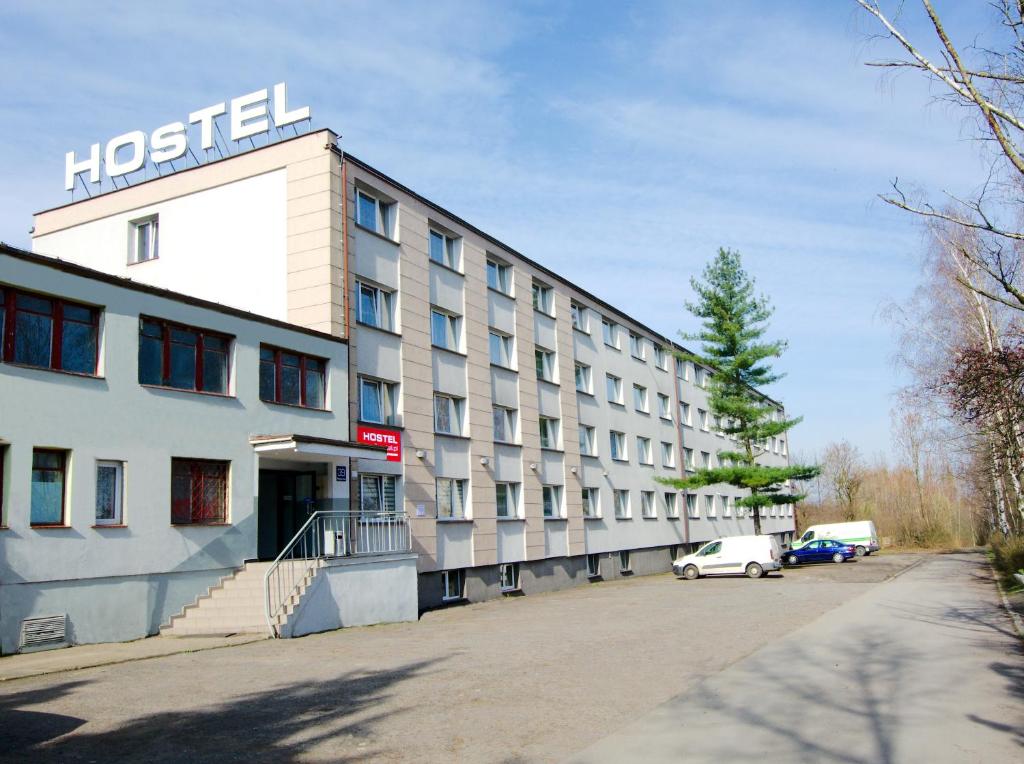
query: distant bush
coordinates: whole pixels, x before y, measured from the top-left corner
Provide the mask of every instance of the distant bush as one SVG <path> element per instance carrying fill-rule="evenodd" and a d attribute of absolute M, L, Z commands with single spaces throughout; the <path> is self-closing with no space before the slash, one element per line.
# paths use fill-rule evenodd
<path fill-rule="evenodd" d="M 992 547 L 995 565 L 1000 572 L 1007 576 L 1011 575 L 1024 569 L 1024 536 L 1012 536 L 1004 540 L 1000 539 L 992 541 Z"/>

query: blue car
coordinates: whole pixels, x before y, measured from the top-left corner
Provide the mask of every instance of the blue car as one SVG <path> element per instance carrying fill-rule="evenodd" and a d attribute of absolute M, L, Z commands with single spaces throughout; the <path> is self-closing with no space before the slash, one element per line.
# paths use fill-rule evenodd
<path fill-rule="evenodd" d="M 784 555 L 784 561 L 790 565 L 815 562 L 831 562 L 841 563 L 856 556 L 856 548 L 852 545 L 846 544 L 842 542 L 828 539 L 820 539 L 812 541 L 800 548 L 787 551 Z"/>

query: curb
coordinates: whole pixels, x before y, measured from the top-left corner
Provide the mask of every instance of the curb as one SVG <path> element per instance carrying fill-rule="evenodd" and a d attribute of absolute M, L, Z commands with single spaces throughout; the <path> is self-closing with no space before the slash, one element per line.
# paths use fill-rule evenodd
<path fill-rule="evenodd" d="M 1024 639 L 1024 621 L 1018 613 L 1012 607 L 1000 581 L 998 573 L 989 560 L 988 564 L 993 576 L 994 581 L 1002 603 L 1003 608 L 1009 616 L 1019 638 Z"/>

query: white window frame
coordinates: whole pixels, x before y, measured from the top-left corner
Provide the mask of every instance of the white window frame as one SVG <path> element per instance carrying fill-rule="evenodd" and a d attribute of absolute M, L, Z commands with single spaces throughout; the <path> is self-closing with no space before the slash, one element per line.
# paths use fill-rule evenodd
<path fill-rule="evenodd" d="M 456 478 L 437 477 L 435 483 L 437 510 L 437 520 L 442 521 L 453 521 L 470 519 L 469 514 L 469 489 L 468 480 Z M 447 484 L 451 503 L 450 512 L 442 514 L 442 484 Z"/>
<path fill-rule="evenodd" d="M 654 345 L 654 350 L 655 364 L 657 369 L 668 372 L 669 367 L 669 355 L 661 345 Z"/>
<path fill-rule="evenodd" d="M 375 517 L 385 513 L 396 513 L 398 504 L 398 476 L 393 475 L 360 473 L 359 478 L 359 512 L 362 517 Z M 376 507 L 368 511 L 364 504 L 367 497 L 367 493 L 364 487 L 366 482 L 375 482 L 374 491 L 377 497 Z M 387 487 L 390 482 L 390 507 L 388 500 L 388 492 Z"/>
<path fill-rule="evenodd" d="M 590 333 L 589 322 L 589 310 L 583 305 L 573 300 L 570 304 L 572 326 L 576 330 L 588 334 Z"/>
<path fill-rule="evenodd" d="M 717 516 L 716 501 L 715 495 L 711 494 L 707 494 L 704 496 L 705 510 L 705 515 L 709 518 L 713 518 Z"/>
<path fill-rule="evenodd" d="M 731 517 L 735 514 L 736 504 L 735 506 L 736 496 L 727 496 L 726 505 L 723 514 L 724 517 Z"/>
<path fill-rule="evenodd" d="M 659 414 L 660 418 L 671 421 L 672 417 L 671 404 L 671 397 L 661 392 L 657 393 L 659 405 Z"/>
<path fill-rule="evenodd" d="M 655 492 L 643 490 L 641 492 L 641 514 L 644 519 L 657 519 Z"/>
<path fill-rule="evenodd" d="M 394 217 L 394 211 L 396 203 L 386 201 L 363 189 L 356 188 L 355 221 L 358 226 L 371 231 L 392 240 L 396 240 L 394 233 L 396 229 Z M 360 196 L 374 202 L 374 219 L 371 223 L 363 219 L 362 206 L 360 202 Z"/>
<path fill-rule="evenodd" d="M 596 578 L 600 577 L 600 554 L 596 553 L 590 553 L 586 555 L 587 573 L 588 578 Z"/>
<path fill-rule="evenodd" d="M 427 253 L 429 262 L 437 263 L 457 272 L 461 272 L 461 249 L 462 237 L 449 234 L 432 226 L 428 231 Z M 432 242 L 434 241 L 436 236 L 441 239 L 442 256 L 440 260 L 434 257 Z"/>
<path fill-rule="evenodd" d="M 597 456 L 596 441 L 596 428 L 592 426 L 580 424 L 579 427 L 579 443 L 581 456 Z"/>
<path fill-rule="evenodd" d="M 605 345 L 620 351 L 620 344 L 618 329 L 620 325 L 606 318 L 602 318 L 602 337 Z"/>
<path fill-rule="evenodd" d="M 499 367 L 514 370 L 515 352 L 513 335 L 509 335 L 489 328 L 489 347 L 490 363 Z M 496 346 L 499 351 L 499 356 L 504 356 L 495 360 L 494 353 Z M 497 345 L 494 343 L 497 339 Z"/>
<path fill-rule="evenodd" d="M 701 431 L 709 432 L 708 411 L 703 409 L 697 408 L 699 424 Z"/>
<path fill-rule="evenodd" d="M 680 411 L 681 424 L 688 427 L 692 427 L 691 406 L 689 403 L 680 401 L 680 405 L 681 413 Z"/>
<path fill-rule="evenodd" d="M 711 453 L 703 450 L 700 452 L 701 456 L 701 468 L 706 470 L 711 468 Z"/>
<path fill-rule="evenodd" d="M 557 365 L 555 352 L 539 346 L 535 346 L 535 367 L 539 366 L 538 373 L 538 379 L 552 383 L 557 384 Z"/>
<path fill-rule="evenodd" d="M 96 460 L 95 482 L 96 492 L 94 512 L 94 524 L 98 526 L 119 526 L 124 525 L 124 462 L 112 460 Z M 100 509 L 98 505 L 99 497 L 99 474 L 101 468 L 108 469 L 114 469 L 114 502 L 112 518 L 100 518 L 98 514 Z M 67 480 L 67 474 L 64 479 Z"/>
<path fill-rule="evenodd" d="M 663 492 L 663 496 L 665 504 L 666 518 L 679 518 L 678 495 L 676 492 Z"/>
<path fill-rule="evenodd" d="M 356 281 L 356 319 L 358 323 L 387 331 L 395 331 L 395 319 L 394 302 L 395 292 L 361 281 Z M 377 322 L 371 321 L 363 314 L 363 289 L 373 293 Z"/>
<path fill-rule="evenodd" d="M 691 519 L 699 519 L 700 515 L 698 498 L 696 494 L 688 493 L 685 496 L 685 501 L 688 517 Z"/>
<path fill-rule="evenodd" d="M 645 361 L 646 359 L 646 346 L 645 339 L 640 335 L 632 331 L 629 333 L 630 351 L 632 357 L 638 360 Z"/>
<path fill-rule="evenodd" d="M 622 383 L 621 378 L 611 374 L 606 374 L 606 390 L 608 397 L 608 402 L 620 405 L 624 405 Z"/>
<path fill-rule="evenodd" d="M 521 515 L 521 511 L 519 498 L 521 493 L 520 488 L 520 483 L 512 482 L 499 481 L 495 483 L 496 495 L 495 499 L 496 503 L 496 517 L 499 519 L 520 519 Z M 503 508 L 498 496 L 498 486 L 503 487 L 505 499 Z"/>
<path fill-rule="evenodd" d="M 588 518 L 598 518 L 601 516 L 600 507 L 600 489 L 597 487 L 582 487 L 582 507 L 583 517 Z"/>
<path fill-rule="evenodd" d="M 609 434 L 610 454 L 610 458 L 614 461 L 628 462 L 629 458 L 628 454 L 626 436 L 623 432 L 611 430 Z"/>
<path fill-rule="evenodd" d="M 535 310 L 549 316 L 554 316 L 554 292 L 552 287 L 535 280 L 532 284 L 532 303 Z"/>
<path fill-rule="evenodd" d="M 542 485 L 542 513 L 544 518 L 551 519 L 560 519 L 564 517 L 563 506 L 563 486 L 559 485 Z"/>
<path fill-rule="evenodd" d="M 620 550 L 619 553 L 620 573 L 628 573 L 632 572 L 631 563 L 631 556 L 629 550 Z"/>
<path fill-rule="evenodd" d="M 461 352 L 462 317 L 437 307 L 431 307 L 430 325 L 431 341 L 432 346 L 455 352 Z M 444 330 L 444 338 L 438 338 L 435 334 L 435 319 L 442 319 Z"/>
<path fill-rule="evenodd" d="M 694 452 L 693 448 L 683 447 L 684 463 L 684 469 L 688 471 L 694 471 L 695 467 L 694 456 Z"/>
<path fill-rule="evenodd" d="M 465 582 L 464 569 L 442 570 L 442 601 L 447 602 L 458 601 L 464 599 L 464 592 Z M 456 583 L 458 593 L 454 595 L 449 594 L 453 577 Z"/>
<path fill-rule="evenodd" d="M 628 489 L 613 489 L 613 496 L 614 515 L 616 519 L 631 519 L 630 493 Z"/>
<path fill-rule="evenodd" d="M 550 449 L 557 450 L 561 448 L 560 431 L 560 420 L 556 418 L 551 417 L 539 416 L 538 421 L 540 447 L 544 449 Z"/>
<path fill-rule="evenodd" d="M 638 463 L 644 465 L 653 465 L 653 457 L 651 439 L 645 436 L 637 436 L 637 443 Z"/>
<path fill-rule="evenodd" d="M 494 442 L 514 444 L 518 443 L 518 410 L 513 408 L 497 405 L 493 405 L 492 410 L 492 418 L 493 438 Z M 500 414 L 502 422 L 502 427 L 505 431 L 506 438 L 499 438 L 495 423 Z"/>
<path fill-rule="evenodd" d="M 159 216 L 155 214 L 130 222 L 129 264 L 137 264 L 154 260 L 159 258 Z M 144 231 L 148 231 L 146 243 L 140 244 L 141 235 Z M 145 250 L 140 257 L 140 248 Z"/>
<path fill-rule="evenodd" d="M 518 591 L 520 588 L 520 571 L 518 562 L 511 562 L 499 564 L 499 587 L 502 592 L 507 592 Z"/>
<path fill-rule="evenodd" d="M 489 288 L 507 296 L 512 296 L 514 280 L 512 267 L 510 264 L 488 257 L 486 263 L 487 275 L 487 283 Z M 492 274 L 494 275 L 493 284 L 492 283 Z"/>
<path fill-rule="evenodd" d="M 648 389 L 640 384 L 633 383 L 633 401 L 635 410 L 642 413 L 650 413 L 649 406 L 649 400 Z"/>
<path fill-rule="evenodd" d="M 399 388 L 398 383 L 367 377 L 359 376 L 359 421 L 376 424 L 393 425 L 397 424 Z M 364 397 L 364 385 L 378 386 L 378 395 L 381 405 L 380 419 L 367 418 L 365 414 Z"/>
<path fill-rule="evenodd" d="M 663 467 L 670 468 L 675 468 L 675 454 L 674 443 L 662 441 L 661 443 L 662 453 L 662 459 Z"/>
<path fill-rule="evenodd" d="M 465 413 L 465 399 L 441 393 L 434 393 L 434 433 L 458 436 L 464 435 Z M 441 404 L 447 405 L 450 429 L 442 429 L 439 417 L 441 413 Z"/>
<path fill-rule="evenodd" d="M 574 372 L 576 388 L 577 392 L 582 392 L 591 395 L 593 394 L 592 381 L 592 367 L 588 365 L 577 362 L 574 365 Z"/>

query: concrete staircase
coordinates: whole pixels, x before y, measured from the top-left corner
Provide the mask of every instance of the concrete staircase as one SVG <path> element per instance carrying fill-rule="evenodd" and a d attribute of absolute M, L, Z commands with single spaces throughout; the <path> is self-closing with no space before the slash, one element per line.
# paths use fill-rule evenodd
<path fill-rule="evenodd" d="M 271 631 L 266 621 L 264 579 L 271 562 L 249 562 L 232 575 L 224 578 L 196 600 L 170 619 L 169 623 L 161 628 L 160 634 L 167 636 L 222 635 L 240 633 L 257 633 L 271 636 Z M 283 613 L 277 617 L 277 627 L 282 628 L 295 611 L 322 564 L 319 560 L 282 561 L 281 566 L 295 566 L 294 579 L 299 582 L 297 590 L 287 601 Z"/>

